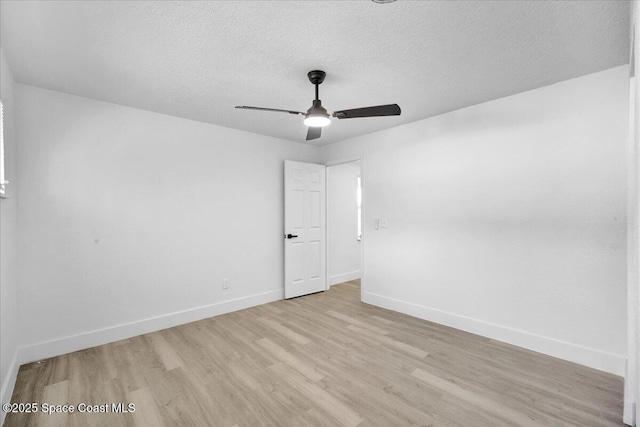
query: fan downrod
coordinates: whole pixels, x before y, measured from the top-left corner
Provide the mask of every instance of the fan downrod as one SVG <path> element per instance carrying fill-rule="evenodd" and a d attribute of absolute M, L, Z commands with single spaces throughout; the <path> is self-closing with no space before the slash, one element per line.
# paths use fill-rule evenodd
<path fill-rule="evenodd" d="M 323 71 L 319 70 L 315 70 L 308 72 L 308 77 L 311 83 L 315 85 L 317 85 L 322 84 L 326 75 L 327 74 Z"/>

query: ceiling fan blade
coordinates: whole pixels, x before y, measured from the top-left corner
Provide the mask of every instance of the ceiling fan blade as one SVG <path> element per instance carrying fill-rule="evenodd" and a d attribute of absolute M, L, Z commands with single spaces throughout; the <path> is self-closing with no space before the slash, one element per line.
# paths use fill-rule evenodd
<path fill-rule="evenodd" d="M 367 107 L 345 110 L 337 111 L 333 113 L 333 116 L 339 119 L 341 119 L 371 117 L 382 116 L 393 116 L 401 114 L 401 108 L 396 104 L 384 105 Z"/>
<path fill-rule="evenodd" d="M 236 109 L 242 109 L 255 110 L 264 111 L 279 112 L 283 112 L 296 115 L 300 114 L 301 115 L 305 115 L 305 113 L 296 111 L 279 109 L 267 108 L 262 107 L 244 106 L 235 106 Z"/>
<path fill-rule="evenodd" d="M 307 141 L 319 138 L 321 137 L 321 132 L 322 128 L 320 127 L 308 127 L 308 131 L 306 139 Z"/>

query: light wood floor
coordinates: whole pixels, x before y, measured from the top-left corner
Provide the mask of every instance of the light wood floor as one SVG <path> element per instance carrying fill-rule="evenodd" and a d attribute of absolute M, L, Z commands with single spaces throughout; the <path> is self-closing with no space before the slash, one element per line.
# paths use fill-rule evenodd
<path fill-rule="evenodd" d="M 18 378 L 12 401 L 63 404 L 129 402 L 136 404 L 134 414 L 8 414 L 5 426 L 296 426 L 535 426 L 612 426 L 621 424 L 623 383 L 622 378 L 359 302 L 359 284 L 350 282 L 333 287 L 328 292 L 264 305 L 22 366 Z"/>

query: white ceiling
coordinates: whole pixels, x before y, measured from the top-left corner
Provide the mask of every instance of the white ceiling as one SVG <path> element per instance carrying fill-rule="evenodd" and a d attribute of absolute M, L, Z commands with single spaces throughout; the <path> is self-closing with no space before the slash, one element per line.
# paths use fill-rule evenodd
<path fill-rule="evenodd" d="M 295 141 L 304 142 L 306 131 L 301 115 L 235 110 L 234 105 L 249 105 L 306 111 L 315 95 L 305 73 L 319 68 L 327 72 L 325 83 L 320 86 L 320 97 L 329 111 L 397 102 L 402 108 L 402 116 L 345 120 L 334 120 L 315 144 L 329 143 L 406 123 L 589 73 L 628 63 L 629 3 L 612 1 L 399 1 L 389 4 L 360 1 L 221 1 L 217 2 L 3 1 L 1 5 L 1 44 L 18 82 L 77 95 Z"/>

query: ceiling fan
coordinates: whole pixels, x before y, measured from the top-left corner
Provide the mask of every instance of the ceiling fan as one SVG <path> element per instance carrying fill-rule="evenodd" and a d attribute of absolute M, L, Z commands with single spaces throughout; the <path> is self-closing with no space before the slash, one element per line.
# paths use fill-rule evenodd
<path fill-rule="evenodd" d="M 312 105 L 306 113 L 297 111 L 259 107 L 247 106 L 236 106 L 237 109 L 242 109 L 289 113 L 289 114 L 305 116 L 304 124 L 308 126 L 308 130 L 306 140 L 311 140 L 320 138 L 321 134 L 321 128 L 330 124 L 330 116 L 342 119 L 401 115 L 401 108 L 396 104 L 383 105 L 336 111 L 331 114 L 323 107 L 319 98 L 319 86 L 324 80 L 326 73 L 320 70 L 313 70 L 307 74 L 311 83 L 315 85 L 315 98 Z"/>

